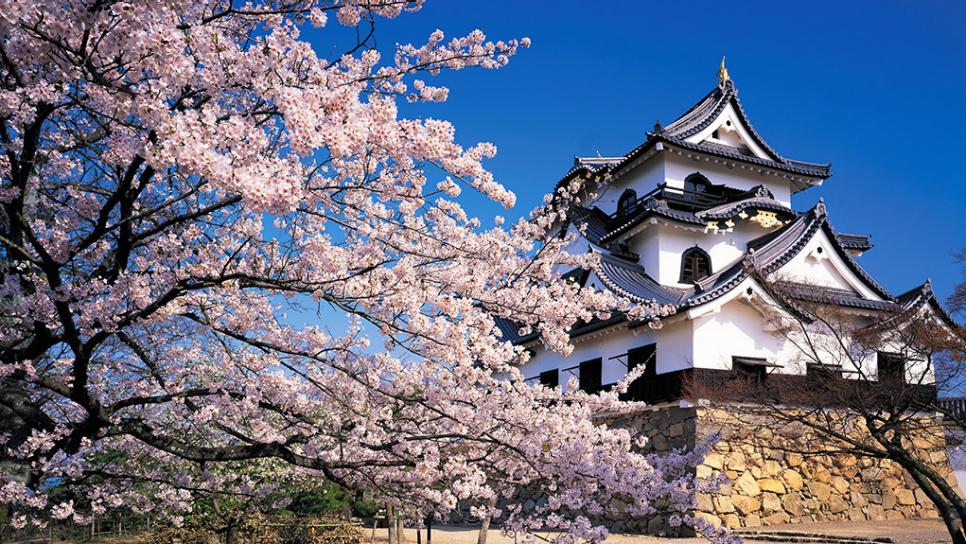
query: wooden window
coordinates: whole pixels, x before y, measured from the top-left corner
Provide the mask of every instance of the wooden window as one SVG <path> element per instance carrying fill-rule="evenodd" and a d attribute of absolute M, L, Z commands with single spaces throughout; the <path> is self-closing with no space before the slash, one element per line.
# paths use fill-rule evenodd
<path fill-rule="evenodd" d="M 899 354 L 883 352 L 878 352 L 877 357 L 878 380 L 882 382 L 903 383 L 905 380 L 905 359 Z"/>
<path fill-rule="evenodd" d="M 637 193 L 632 189 L 626 189 L 621 195 L 618 201 L 617 208 L 617 214 L 620 215 L 624 214 L 632 210 L 637 200 Z"/>
<path fill-rule="evenodd" d="M 650 344 L 635 348 L 628 351 L 627 358 L 627 366 L 629 372 L 644 364 L 644 373 L 631 384 L 628 391 L 628 397 L 633 400 L 642 400 L 649 401 L 653 399 L 657 393 L 656 374 L 656 344 Z"/>
<path fill-rule="evenodd" d="M 680 283 L 694 283 L 710 275 L 711 273 L 711 262 L 710 257 L 707 252 L 696 246 L 685 251 L 682 256 Z"/>
<path fill-rule="evenodd" d="M 579 385 L 581 390 L 590 393 L 595 393 L 600 391 L 602 387 L 602 358 L 598 358 L 580 363 L 579 368 Z"/>
<path fill-rule="evenodd" d="M 684 182 L 684 195 L 685 199 L 694 201 L 699 199 L 701 195 L 706 193 L 710 182 L 706 177 L 699 173 L 693 173 L 686 178 Z"/>
<path fill-rule="evenodd" d="M 736 373 L 741 379 L 746 380 L 753 384 L 760 385 L 765 382 L 767 374 L 767 367 L 758 365 L 737 362 L 733 364 L 733 368 Z"/>
<path fill-rule="evenodd" d="M 544 386 L 550 388 L 556 388 L 559 384 L 559 369 L 554 369 L 539 373 L 539 383 Z"/>
<path fill-rule="evenodd" d="M 806 376 L 810 378 L 823 379 L 838 379 L 842 378 L 842 371 L 839 366 L 819 364 L 815 363 L 806 363 Z"/>

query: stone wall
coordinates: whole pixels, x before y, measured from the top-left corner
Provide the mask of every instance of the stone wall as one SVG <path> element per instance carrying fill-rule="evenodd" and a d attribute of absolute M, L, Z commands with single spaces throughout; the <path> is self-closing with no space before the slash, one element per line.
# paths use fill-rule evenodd
<path fill-rule="evenodd" d="M 710 478 L 723 474 L 730 480 L 714 495 L 698 495 L 696 514 L 714 523 L 736 528 L 815 521 L 937 518 L 938 514 L 929 500 L 905 471 L 892 461 L 871 459 L 848 454 L 806 455 L 789 450 L 813 451 L 817 438 L 789 425 L 765 421 L 750 426 L 746 419 L 736 419 L 733 412 L 719 409 L 670 406 L 650 409 L 612 423 L 635 428 L 650 438 L 646 451 L 659 453 L 682 447 L 692 447 L 715 431 L 723 435 L 697 470 L 697 477 Z M 915 441 L 916 451 L 955 486 L 955 478 L 946 456 L 942 427 L 926 423 L 923 427 L 933 431 Z M 613 530 L 684 537 L 679 529 L 666 526 L 661 515 L 649 519 L 615 522 Z"/>
<path fill-rule="evenodd" d="M 724 435 L 697 469 L 697 476 L 706 478 L 724 474 L 730 481 L 717 494 L 698 496 L 698 514 L 713 522 L 733 528 L 815 521 L 937 518 L 938 514 L 931 502 L 904 470 L 893 461 L 873 459 L 845 453 L 826 455 L 801 454 L 794 451 L 815 451 L 819 439 L 805 430 L 786 423 L 762 421 L 749 425 L 747 419 L 737 420 L 732 413 L 717 409 L 703 408 L 697 410 L 697 429 L 698 439 L 716 430 Z M 923 434 L 913 442 L 917 453 L 955 486 L 955 479 L 946 456 L 945 441 L 941 427 L 931 420 L 923 419 Z"/>

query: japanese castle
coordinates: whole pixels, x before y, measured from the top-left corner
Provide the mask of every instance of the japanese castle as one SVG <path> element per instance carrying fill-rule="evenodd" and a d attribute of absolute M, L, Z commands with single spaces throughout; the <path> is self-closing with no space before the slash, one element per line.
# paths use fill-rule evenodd
<path fill-rule="evenodd" d="M 532 353 L 521 369 L 529 383 L 597 392 L 619 382 L 629 370 L 644 365 L 643 374 L 631 386 L 628 397 L 649 403 L 643 412 L 625 422 L 649 437 L 650 452 L 690 446 L 718 429 L 713 410 L 693 395 L 687 384 L 713 382 L 724 375 L 774 384 L 809 381 L 813 372 L 845 378 L 855 370 L 829 363 L 809 364 L 774 327 L 774 309 L 808 305 L 839 310 L 860 320 L 904 312 L 927 312 L 949 324 L 928 281 L 901 294 L 891 294 L 864 270 L 857 260 L 873 247 L 869 235 L 838 232 L 831 224 L 829 209 L 822 200 L 806 212 L 793 209 L 793 196 L 822 183 L 831 176 L 829 165 L 788 159 L 769 145 L 750 123 L 722 59 L 717 86 L 666 127 L 657 123 L 641 144 L 621 156 L 578 158 L 557 186 L 579 187 L 582 198 L 570 207 L 559 232 L 576 236 L 571 252 L 597 252 L 601 265 L 592 271 L 577 269 L 566 273 L 574 282 L 614 292 L 641 304 L 657 302 L 663 309 L 657 329 L 649 319 L 629 319 L 622 314 L 578 324 L 570 332 L 575 348 L 567 357 L 544 349 L 537 336 L 504 319 L 496 320 L 502 336 Z M 696 472 L 699 479 L 724 474 L 731 482 L 716 495 L 698 495 L 696 513 L 714 523 L 734 528 L 805 521 L 936 517 L 937 513 L 894 464 L 860 465 L 854 457 L 807 458 L 781 453 L 782 429 L 768 430 L 769 437 L 755 435 L 750 442 L 731 442 L 726 434 Z M 912 376 L 913 366 L 930 373 L 930 364 L 881 351 L 862 361 L 862 373 L 874 380 L 903 380 L 935 399 L 935 384 Z M 657 515 L 650 520 L 619 522 L 615 529 L 674 535 L 676 530 Z M 942 443 L 929 453 L 942 474 L 952 475 Z M 780 284 L 782 303 L 774 296 Z"/>
<path fill-rule="evenodd" d="M 594 274 L 575 270 L 572 277 L 583 284 L 606 289 L 640 302 L 655 302 L 673 309 L 657 330 L 644 321 L 628 321 L 622 316 L 584 324 L 570 331 L 577 348 L 567 358 L 539 349 L 535 334 L 521 336 L 515 323 L 498 321 L 503 335 L 515 343 L 533 346 L 535 355 L 523 367 L 524 376 L 547 385 L 564 386 L 572 375 L 584 390 L 593 391 L 617 382 L 635 363 L 647 364 L 644 401 L 676 400 L 683 373 L 707 370 L 802 374 L 806 369 L 783 364 L 781 339 L 769 334 L 761 306 L 774 305 L 764 284 L 779 277 L 800 300 L 833 304 L 860 312 L 893 311 L 925 304 L 944 316 L 928 281 L 900 295 L 890 294 L 863 269 L 856 259 L 873 247 L 869 235 L 838 232 L 833 227 L 824 201 L 804 213 L 792 209 L 793 196 L 830 178 L 830 166 L 785 158 L 767 143 L 750 122 L 722 60 L 717 86 L 668 126 L 655 125 L 644 142 L 620 157 L 577 158 L 557 187 L 580 180 L 595 197 L 571 209 L 570 221 L 561 228 L 580 234 L 572 252 L 599 252 L 602 264 Z"/>

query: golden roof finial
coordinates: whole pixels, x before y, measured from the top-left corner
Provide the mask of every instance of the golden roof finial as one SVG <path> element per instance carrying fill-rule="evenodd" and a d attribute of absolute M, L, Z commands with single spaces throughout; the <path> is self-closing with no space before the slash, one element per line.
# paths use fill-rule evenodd
<path fill-rule="evenodd" d="M 725 56 L 723 56 L 721 62 L 718 72 L 719 84 L 723 84 L 726 82 L 730 81 L 730 77 L 727 69 L 725 65 Z"/>

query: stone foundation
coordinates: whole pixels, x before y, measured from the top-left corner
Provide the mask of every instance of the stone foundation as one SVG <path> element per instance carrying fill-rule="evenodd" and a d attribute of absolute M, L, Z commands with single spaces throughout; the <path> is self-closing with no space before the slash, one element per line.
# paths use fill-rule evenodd
<path fill-rule="evenodd" d="M 843 453 L 831 455 L 804 455 L 793 452 L 798 444 L 807 443 L 812 449 L 817 438 L 791 425 L 770 424 L 764 421 L 751 425 L 736 419 L 731 412 L 713 408 L 683 408 L 675 406 L 645 411 L 614 424 L 636 428 L 650 439 L 647 449 L 659 453 L 682 447 L 692 447 L 715 431 L 723 434 L 696 472 L 700 478 L 712 478 L 722 474 L 729 480 L 716 495 L 698 495 L 696 514 L 714 523 L 736 528 L 817 521 L 937 518 L 938 513 L 907 472 L 890 460 L 876 460 Z M 915 440 L 916 451 L 955 487 L 956 481 L 945 452 L 945 441 L 941 427 L 925 418 L 927 433 Z M 661 516 L 650 519 L 624 523 L 614 529 L 675 536 L 679 530 L 665 526 Z"/>

